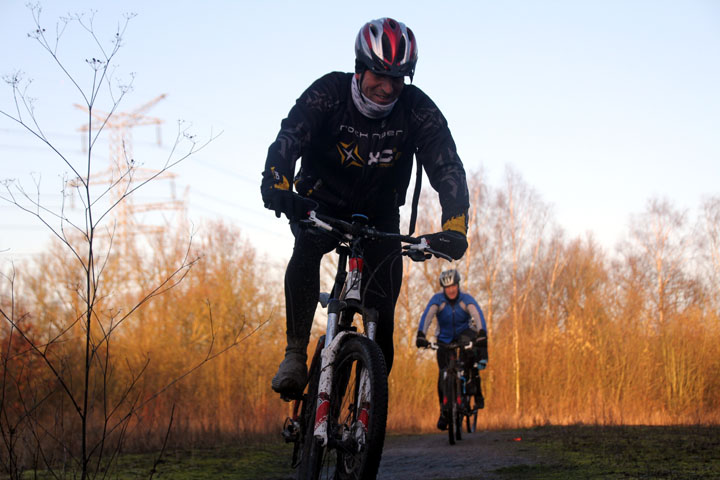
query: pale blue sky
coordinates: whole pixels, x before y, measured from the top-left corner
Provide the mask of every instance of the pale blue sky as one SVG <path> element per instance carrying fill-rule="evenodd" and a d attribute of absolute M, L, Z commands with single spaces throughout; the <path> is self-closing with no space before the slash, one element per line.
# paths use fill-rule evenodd
<path fill-rule="evenodd" d="M 155 130 L 146 126 L 134 131 L 136 157 L 150 168 L 163 159 L 179 117 L 193 122 L 195 133 L 224 132 L 210 147 L 178 168 L 177 191 L 189 186 L 191 218 L 199 225 L 203 218 L 221 218 L 240 227 L 262 250 L 270 246 L 287 255 L 290 247 L 286 225 L 262 208 L 258 186 L 267 148 L 294 101 L 313 80 L 330 70 L 352 70 L 354 37 L 365 20 L 389 15 L 410 25 L 418 39 L 420 56 L 414 83 L 430 95 L 446 115 L 467 171 L 486 170 L 490 184 L 499 184 L 506 165 L 511 165 L 553 208 L 557 222 L 573 237 L 591 231 L 609 249 L 625 234 L 631 213 L 640 213 L 651 196 L 666 196 L 679 207 L 695 210 L 704 195 L 720 195 L 720 0 L 521 1 L 371 1 L 347 3 L 334 1 L 156 1 L 64 0 L 44 3 L 43 23 L 49 32 L 59 15 L 96 9 L 96 29 L 103 40 L 110 39 L 123 12 L 137 12 L 125 35 L 125 45 L 116 59 L 120 78 L 136 71 L 135 88 L 119 109 L 130 110 L 165 92 L 168 96 L 147 114 L 164 119 L 164 148 L 154 147 Z M 60 147 L 79 156 L 83 113 L 71 106 L 80 100 L 37 44 L 26 35 L 34 26 L 25 0 L 0 0 L 0 73 L 7 74 L 19 69 L 35 80 L 30 94 L 38 99 L 37 114 Z M 10 121 L 0 117 L 0 178 L 19 178 L 31 186 L 30 172 L 43 172 L 43 190 L 49 203 L 59 205 L 60 175 L 63 171 L 57 159 Z M 45 232 L 31 219 L 0 204 L 0 252 L 0 261 L 22 257 L 44 245 Z M 82 60 L 97 54 L 87 36 L 71 24 L 60 44 L 60 53 L 77 77 L 89 81 L 89 71 Z M 160 187 L 140 194 L 140 201 L 156 201 L 168 193 Z M 11 108 L 10 88 L 0 83 L 0 109 Z"/>

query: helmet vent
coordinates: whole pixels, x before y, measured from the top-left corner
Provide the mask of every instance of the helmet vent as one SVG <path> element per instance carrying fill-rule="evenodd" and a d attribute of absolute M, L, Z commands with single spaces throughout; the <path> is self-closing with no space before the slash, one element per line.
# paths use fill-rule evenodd
<path fill-rule="evenodd" d="M 400 42 L 398 50 L 395 58 L 402 59 L 405 57 L 406 43 L 406 42 L 404 38 L 402 38 Z"/>
<path fill-rule="evenodd" d="M 385 60 L 392 63 L 393 60 L 392 55 L 392 48 L 388 37 L 385 33 L 382 36 L 382 48 L 384 59 Z"/>

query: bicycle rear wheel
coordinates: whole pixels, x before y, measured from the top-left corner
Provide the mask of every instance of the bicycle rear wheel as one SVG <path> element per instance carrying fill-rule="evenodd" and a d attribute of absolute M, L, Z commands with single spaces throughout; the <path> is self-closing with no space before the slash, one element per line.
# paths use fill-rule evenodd
<path fill-rule="evenodd" d="M 318 444 L 314 437 L 314 429 L 320 371 L 320 363 L 318 358 L 311 367 L 309 374 L 308 386 L 307 391 L 302 401 L 301 412 L 303 434 L 297 447 L 300 453 L 300 456 L 297 475 L 297 480 L 316 480 L 318 477 L 321 459 L 325 449 Z"/>
<path fill-rule="evenodd" d="M 466 429 L 468 433 L 472 433 L 476 432 L 477 421 L 478 413 L 478 409 L 476 403 L 475 405 L 473 399 L 473 408 L 469 410 L 468 415 L 465 417 L 466 421 Z M 468 409 L 470 406 L 471 400 L 469 397 L 467 400 Z"/>
<path fill-rule="evenodd" d="M 336 359 L 333 373 L 328 432 L 329 440 L 320 463 L 319 479 L 372 479 L 376 478 L 381 458 L 385 436 L 388 397 L 387 372 L 383 355 L 377 344 L 366 337 L 354 336 L 343 345 Z"/>

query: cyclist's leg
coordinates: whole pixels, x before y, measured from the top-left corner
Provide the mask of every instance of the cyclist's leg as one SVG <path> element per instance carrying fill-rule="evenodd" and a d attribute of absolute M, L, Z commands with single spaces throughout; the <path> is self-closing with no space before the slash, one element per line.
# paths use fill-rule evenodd
<path fill-rule="evenodd" d="M 488 360 L 488 351 L 487 334 L 484 330 L 480 330 L 478 337 L 478 348 L 475 350 L 478 362 L 484 360 L 486 365 Z M 484 408 L 484 398 L 482 392 L 481 379 L 477 368 L 475 368 L 473 372 L 477 379 L 477 393 L 475 398 L 477 407 L 481 409 Z"/>
<path fill-rule="evenodd" d="M 484 409 L 484 397 L 482 393 L 482 383 L 479 374 L 478 370 L 474 367 L 473 372 L 474 380 L 476 381 L 477 389 L 475 396 L 475 405 L 480 409 Z"/>
<path fill-rule="evenodd" d="M 383 353 L 389 375 L 392 366 L 394 355 L 393 338 L 395 305 L 400 292 L 403 270 L 400 241 L 395 240 L 384 240 L 369 244 L 365 251 L 365 271 L 363 275 L 365 304 L 378 310 L 378 325 L 375 339 Z M 374 222 L 377 229 L 388 232 L 399 232 L 399 217 L 394 217 Z"/>
<path fill-rule="evenodd" d="M 461 360 L 466 372 L 469 372 L 468 385 L 468 393 L 474 396 L 475 400 L 475 405 L 480 409 L 484 408 L 484 398 L 482 394 L 481 382 L 478 370 L 474 365 L 483 358 L 487 360 L 487 343 L 485 338 L 484 341 L 469 350 L 461 350 Z M 470 340 L 475 341 L 476 333 L 470 329 L 462 332 L 459 337 L 461 342 L 466 342 Z"/>
<path fill-rule="evenodd" d="M 320 262 L 324 254 L 332 250 L 336 244 L 335 240 L 313 229 L 297 229 L 293 231 L 296 235 L 293 253 L 287 267 L 285 277 L 286 323 L 287 346 L 284 358 L 272 382 L 272 387 L 276 392 L 284 394 L 298 393 L 304 388 L 307 374 L 307 347 L 313 318 L 317 304 L 319 289 Z"/>
<path fill-rule="evenodd" d="M 437 388 L 440 411 L 439 418 L 437 424 L 437 428 L 444 431 L 447 427 L 447 420 L 445 417 L 443 410 L 444 383 L 443 375 L 443 371 L 447 366 L 449 362 L 449 351 L 444 349 L 438 349 L 436 355 L 438 367 L 438 377 Z"/>

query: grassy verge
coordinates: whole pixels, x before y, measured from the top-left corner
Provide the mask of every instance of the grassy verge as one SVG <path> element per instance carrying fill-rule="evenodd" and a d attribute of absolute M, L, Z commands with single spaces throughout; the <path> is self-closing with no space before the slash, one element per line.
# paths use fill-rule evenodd
<path fill-rule="evenodd" d="M 255 480 L 259 479 L 278 480 L 292 478 L 292 470 L 289 465 L 292 452 L 292 446 L 277 442 L 259 443 L 204 449 L 184 450 L 171 452 L 165 455 L 157 466 L 153 478 L 180 480 L 201 480 L 212 479 Z M 157 456 L 141 455 L 126 455 L 120 458 L 117 468 L 118 475 L 110 478 L 121 480 L 147 479 Z"/>
<path fill-rule="evenodd" d="M 541 452 L 546 461 L 537 465 L 521 465 L 500 469 L 496 472 L 508 478 L 539 479 L 626 479 L 630 478 L 647 479 L 720 479 L 720 427 L 649 427 L 645 426 L 625 427 L 601 427 L 573 426 L 569 427 L 542 427 L 523 432 L 523 440 L 526 447 Z"/>
<path fill-rule="evenodd" d="M 585 479 L 720 479 L 720 427 L 614 427 L 572 426 L 568 427 L 545 427 L 513 431 L 512 435 L 522 437 L 522 449 L 542 461 L 532 464 L 520 464 L 495 470 L 496 475 L 510 479 L 522 478 L 530 480 Z M 289 463 L 293 446 L 270 440 L 231 446 L 166 452 L 153 474 L 152 479 L 194 480 L 207 479 L 257 480 L 284 480 L 294 478 Z M 106 478 L 118 480 L 148 479 L 157 458 L 156 454 L 125 454 L 120 457 L 116 466 Z M 37 476 L 28 473 L 24 478 L 42 480 L 53 477 L 41 473 Z"/>
<path fill-rule="evenodd" d="M 155 466 L 158 454 L 124 454 L 120 456 L 117 463 L 105 478 L 116 480 L 146 480 L 150 478 L 160 480 L 164 479 L 181 480 L 255 480 L 259 479 L 276 480 L 292 479 L 293 471 L 289 465 L 292 454 L 292 446 L 276 442 L 258 442 L 239 445 L 218 447 L 205 449 L 181 450 L 167 452 Z M 27 472 L 23 478 L 42 480 L 56 478 L 47 472 Z M 0 473 L 0 479 L 5 478 Z M 67 478 L 77 478 L 71 475 Z M 102 474 L 97 478 L 103 478 Z"/>

